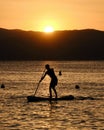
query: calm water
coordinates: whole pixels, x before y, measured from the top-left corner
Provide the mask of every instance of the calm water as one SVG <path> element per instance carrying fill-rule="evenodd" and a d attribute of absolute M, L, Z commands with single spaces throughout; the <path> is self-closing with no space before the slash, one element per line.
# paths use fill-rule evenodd
<path fill-rule="evenodd" d="M 104 62 L 93 61 L 89 62 L 61 61 L 24 61 L 20 62 L 0 62 L 0 84 L 5 84 L 5 89 L 0 88 L 0 130 L 104 130 Z M 60 101 L 49 103 L 48 101 L 44 102 L 36 102 L 28 103 L 26 97 L 30 95 L 33 95 L 36 89 L 38 82 L 40 79 L 44 70 L 44 65 L 48 63 L 54 68 L 59 80 L 58 87 L 57 85 L 58 96 L 67 95 L 71 94 L 76 97 L 81 96 L 85 97 L 89 96 L 94 98 L 94 100 L 82 100 L 64 101 Z M 40 85 L 36 94 L 38 96 L 42 96 L 46 97 L 49 96 L 48 90 L 48 86 L 50 81 L 49 77 L 46 77 Z M 76 90 L 75 87 L 76 83 L 81 87 L 80 90 Z M 58 73 L 61 69 L 62 73 L 62 76 L 59 76 Z"/>

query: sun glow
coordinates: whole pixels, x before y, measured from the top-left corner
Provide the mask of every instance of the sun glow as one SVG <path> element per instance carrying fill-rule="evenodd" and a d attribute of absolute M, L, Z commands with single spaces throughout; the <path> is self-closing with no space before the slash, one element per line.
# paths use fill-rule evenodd
<path fill-rule="evenodd" d="M 48 33 L 53 32 L 54 32 L 54 30 L 52 26 L 47 26 L 44 28 L 44 32 Z"/>

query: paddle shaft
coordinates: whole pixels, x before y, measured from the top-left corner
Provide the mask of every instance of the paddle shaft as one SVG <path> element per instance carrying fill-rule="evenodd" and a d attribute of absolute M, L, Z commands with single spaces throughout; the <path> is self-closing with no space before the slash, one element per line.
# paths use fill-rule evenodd
<path fill-rule="evenodd" d="M 34 95 L 35 96 L 37 91 L 39 87 L 40 81 L 39 81 L 36 89 Z M 43 77 L 43 76 L 45 72 L 45 70 L 44 70 L 41 77 Z"/>
<path fill-rule="evenodd" d="M 40 82 L 39 82 L 35 91 L 34 96 L 35 96 L 39 86 Z"/>

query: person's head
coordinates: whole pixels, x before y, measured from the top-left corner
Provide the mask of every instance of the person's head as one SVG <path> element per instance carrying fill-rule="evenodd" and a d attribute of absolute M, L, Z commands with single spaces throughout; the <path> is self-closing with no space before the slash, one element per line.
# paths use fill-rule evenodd
<path fill-rule="evenodd" d="M 47 70 L 50 68 L 49 64 L 46 64 L 45 67 Z"/>

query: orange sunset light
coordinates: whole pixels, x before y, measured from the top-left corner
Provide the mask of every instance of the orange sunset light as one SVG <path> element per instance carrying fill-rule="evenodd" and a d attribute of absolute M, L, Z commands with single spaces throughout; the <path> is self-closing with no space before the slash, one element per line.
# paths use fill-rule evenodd
<path fill-rule="evenodd" d="M 0 27 L 2 28 L 13 29 L 17 29 L 30 30 L 46 32 L 48 33 L 51 32 L 58 30 L 70 30 L 91 28 L 95 29 L 104 30 L 104 0 L 56 0 L 58 1 L 54 0 L 0 0 Z M 50 25 L 50 27 L 47 27 L 47 25 Z"/>
<path fill-rule="evenodd" d="M 44 32 L 49 33 L 54 32 L 54 28 L 51 26 L 47 26 L 44 28 Z"/>

